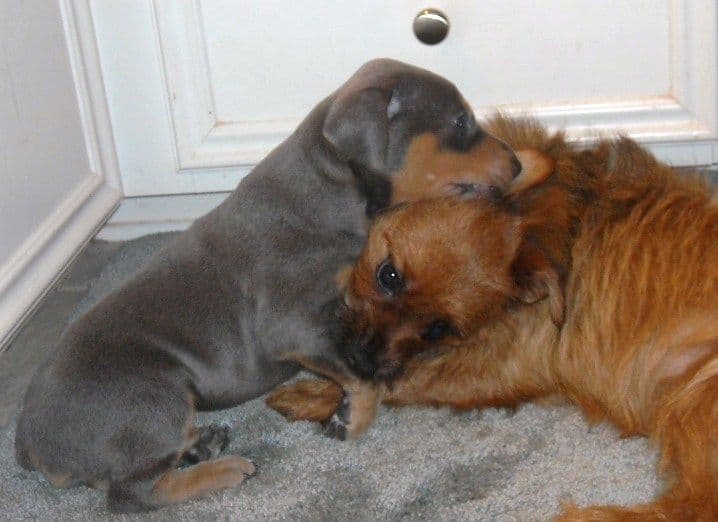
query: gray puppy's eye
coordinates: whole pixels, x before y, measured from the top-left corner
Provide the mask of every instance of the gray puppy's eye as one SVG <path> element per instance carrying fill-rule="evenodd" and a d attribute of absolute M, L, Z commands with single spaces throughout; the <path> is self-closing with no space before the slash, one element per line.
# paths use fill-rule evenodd
<path fill-rule="evenodd" d="M 394 266 L 390 259 L 386 259 L 377 268 L 376 276 L 377 284 L 383 292 L 389 295 L 395 295 L 403 289 L 404 283 L 400 273 Z"/>

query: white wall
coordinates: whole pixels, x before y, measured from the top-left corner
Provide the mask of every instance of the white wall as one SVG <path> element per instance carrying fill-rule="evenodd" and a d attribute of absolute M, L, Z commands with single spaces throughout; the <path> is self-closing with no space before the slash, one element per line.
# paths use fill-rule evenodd
<path fill-rule="evenodd" d="M 6 264 L 10 257 L 61 201 L 66 200 L 85 178 L 86 173 L 77 166 L 87 164 L 88 158 L 76 103 L 67 103 L 75 99 L 75 89 L 58 4 L 41 0 L 25 2 L 12 2 L 5 4 L 0 22 L 0 136 L 0 167 L 3 197 L 0 209 L 0 264 Z"/>
<path fill-rule="evenodd" d="M 0 347 L 6 341 L 20 320 L 47 289 L 70 260 L 115 207 L 121 196 L 118 171 L 88 7 L 85 1 L 24 0 L 20 2 L 3 2 L 0 20 Z"/>

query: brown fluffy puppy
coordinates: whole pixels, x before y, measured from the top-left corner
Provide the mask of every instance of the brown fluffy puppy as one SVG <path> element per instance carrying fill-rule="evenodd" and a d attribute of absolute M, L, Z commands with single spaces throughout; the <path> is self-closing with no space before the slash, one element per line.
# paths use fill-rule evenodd
<path fill-rule="evenodd" d="M 430 136 L 424 135 L 418 137 L 412 142 L 402 168 L 393 178 L 392 199 L 393 204 L 456 193 L 466 197 L 477 196 L 495 200 L 498 192 L 517 195 L 546 180 L 554 170 L 557 174 L 537 192 L 530 191 L 526 194 L 541 194 L 541 201 L 556 200 L 541 215 L 540 220 L 553 223 L 554 233 L 544 234 L 544 249 L 556 267 L 559 274 L 564 274 L 569 261 L 570 235 L 568 231 L 577 218 L 575 214 L 588 193 L 585 188 L 575 189 L 579 184 L 576 179 L 590 179 L 583 172 L 583 163 L 590 163 L 594 156 L 576 152 L 568 146 L 561 133 L 549 137 L 542 128 L 530 120 L 524 120 L 519 124 L 499 116 L 487 124 L 498 140 L 485 140 L 466 153 L 458 154 L 441 149 Z M 362 427 L 351 426 L 355 437 L 371 424 L 376 410 L 377 390 L 367 383 L 355 389 L 344 388 L 331 382 L 315 381 L 300 381 L 278 389 L 267 400 L 268 405 L 292 420 L 307 419 L 322 422 L 347 414 L 352 410 L 350 425 L 357 423 Z M 522 164 L 522 170 L 515 179 L 507 175 L 505 166 L 493 154 L 500 151 L 496 145 L 505 143 L 504 139 L 522 149 L 517 154 Z M 339 274 L 338 281 L 340 287 L 346 287 L 351 269 Z M 349 408 L 350 403 L 361 402 L 369 406 L 363 408 Z M 523 198 L 523 203 L 531 202 L 533 195 Z"/>
<path fill-rule="evenodd" d="M 560 395 L 581 407 L 591 421 L 610 420 L 626 435 L 647 435 L 659 444 L 669 484 L 663 496 L 651 504 L 629 508 L 566 506 L 562 520 L 718 520 L 718 448 L 715 435 L 718 417 L 718 202 L 704 182 L 679 176 L 630 140 L 621 139 L 580 155 L 557 163 L 557 193 L 551 194 L 552 179 L 500 209 L 478 200 L 470 211 L 466 203 L 429 202 L 410 205 L 387 217 L 403 230 L 371 235 L 368 250 L 375 254 L 363 257 L 352 276 L 353 308 L 370 321 L 390 321 L 385 313 L 376 318 L 361 307 L 377 307 L 368 293 L 368 286 L 387 256 L 402 277 L 402 291 L 387 299 L 404 308 L 384 330 L 411 329 L 418 310 L 424 316 L 441 317 L 453 327 L 438 344 L 456 346 L 427 358 L 434 349 L 415 340 L 402 346 L 412 357 L 397 359 L 390 335 L 371 345 L 379 374 L 399 359 L 404 372 L 384 392 L 384 400 L 393 404 L 449 405 L 459 408 L 517 404 L 521 401 Z M 341 393 L 329 383 L 305 383 L 285 391 L 284 401 L 305 402 L 291 412 L 297 417 L 309 407 L 314 419 L 328 415 L 329 396 Z M 552 273 L 565 289 L 565 321 L 557 328 L 555 288 L 538 285 L 550 298 L 531 305 L 511 305 L 531 281 L 549 281 L 544 272 Z M 504 298 L 502 312 L 485 313 L 469 290 L 496 303 Z M 449 222 L 456 231 L 440 243 L 445 252 L 438 256 L 431 246 Z M 477 235 L 486 237 L 490 229 L 496 238 L 489 260 L 486 243 L 468 238 Z M 550 138 L 531 125 L 516 130 L 543 139 Z M 560 259 L 561 245 L 569 247 L 570 257 Z M 535 252 L 527 257 L 521 254 L 527 246 Z M 499 121 L 511 132 L 511 122 Z M 468 321 L 476 331 L 464 331 Z M 471 214 L 458 224 L 458 215 Z M 319 392 L 323 400 L 311 402 Z"/>
<path fill-rule="evenodd" d="M 391 203 L 395 205 L 424 197 L 436 197 L 451 194 L 466 197 L 485 197 L 492 200 L 498 200 L 506 195 L 522 191 L 543 181 L 550 175 L 554 167 L 554 160 L 536 150 L 519 151 L 516 155 L 506 143 L 489 134 L 465 152 L 457 152 L 441 146 L 436 136 L 426 133 L 415 138 L 410 145 L 402 168 L 393 176 Z M 360 436 L 373 422 L 380 397 L 380 390 L 371 380 L 372 372 L 362 371 L 364 365 L 353 364 L 359 360 L 350 353 L 350 364 L 364 380 L 348 379 L 325 374 L 343 387 L 343 401 L 329 421 L 326 430 L 326 434 L 343 440 Z M 270 405 L 280 411 L 284 410 L 281 395 L 270 398 Z M 345 270 L 338 275 L 339 286 L 345 289 L 347 282 Z"/>

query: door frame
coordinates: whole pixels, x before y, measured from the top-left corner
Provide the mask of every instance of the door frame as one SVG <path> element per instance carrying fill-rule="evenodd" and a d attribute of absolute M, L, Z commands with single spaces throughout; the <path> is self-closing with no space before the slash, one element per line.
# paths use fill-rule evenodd
<path fill-rule="evenodd" d="M 60 0 L 60 9 L 87 152 L 89 174 L 40 224 L 0 268 L 0 351 L 6 347 L 26 317 L 30 315 L 42 297 L 48 292 L 70 263 L 119 205 L 123 195 L 119 169 L 90 8 L 89 0 Z"/>

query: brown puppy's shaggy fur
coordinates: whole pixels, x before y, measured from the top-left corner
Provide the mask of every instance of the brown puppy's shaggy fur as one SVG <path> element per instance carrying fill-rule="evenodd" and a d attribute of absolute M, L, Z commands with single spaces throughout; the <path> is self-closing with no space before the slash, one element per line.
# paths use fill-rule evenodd
<path fill-rule="evenodd" d="M 395 405 L 412 404 L 449 405 L 462 409 L 494 405 L 515 405 L 522 401 L 560 395 L 581 407 L 591 421 L 610 420 L 626 435 L 647 435 L 660 445 L 668 486 L 663 496 L 651 504 L 629 508 L 565 506 L 562 520 L 718 520 L 718 319 L 718 200 L 699 179 L 680 177 L 629 139 L 606 142 L 583 154 L 569 151 L 560 136 L 551 137 L 535 125 L 499 119 L 490 130 L 516 148 L 537 148 L 557 160 L 556 175 L 546 183 L 516 198 L 505 212 L 520 215 L 522 244 L 538 244 L 565 290 L 566 316 L 560 329 L 551 321 L 552 298 L 532 305 L 506 306 L 504 312 L 467 337 L 452 342 L 459 345 L 432 358 L 417 357 L 408 362 L 401 377 L 385 390 L 384 401 Z M 324 418 L 341 392 L 329 383 L 307 381 L 284 390 L 276 396 L 294 418 Z M 409 270 L 414 289 L 456 275 L 477 292 L 485 292 L 485 272 L 466 277 L 466 268 L 451 263 L 435 266 L 424 261 L 435 253 L 415 243 L 402 263 L 422 270 Z M 407 206 L 401 212 L 424 214 L 429 204 L 437 224 L 464 210 L 439 201 Z M 508 225 L 486 214 L 486 203 L 477 202 L 472 234 L 483 227 L 502 235 Z M 457 255 L 468 256 L 475 242 L 457 240 L 446 244 Z M 473 299 L 457 305 L 455 322 L 472 315 Z M 504 274 L 516 258 L 499 259 L 493 274 Z M 451 297 L 442 293 L 442 285 L 432 284 L 436 303 Z M 403 235 L 394 233 L 390 250 L 396 251 Z M 416 220 L 413 227 L 437 227 L 428 220 Z M 507 296 L 515 295 L 515 287 L 508 287 Z M 533 274 L 536 267 L 528 266 L 526 274 Z M 384 241 L 372 235 L 370 242 Z"/>
<path fill-rule="evenodd" d="M 391 204 L 396 205 L 417 199 L 444 196 L 448 194 L 497 200 L 504 196 L 524 191 L 546 179 L 554 170 L 554 159 L 536 150 L 522 150 L 515 155 L 505 142 L 489 134 L 485 134 L 468 151 L 458 152 L 442 147 L 435 136 L 428 133 L 419 136 L 412 141 L 401 169 L 393 176 Z M 335 412 L 327 424 L 326 432 L 341 439 L 359 437 L 373 421 L 379 399 L 379 389 L 369 380 L 350 382 L 325 374 L 327 378 L 332 379 L 344 389 L 341 406 L 337 408 L 334 395 L 330 394 L 328 403 Z M 285 403 L 282 391 L 269 398 L 270 406 L 290 417 L 299 414 L 293 409 L 301 408 L 300 404 L 291 402 Z M 347 267 L 336 277 L 340 288 L 346 288 L 352 267 Z M 367 364 L 355 367 L 358 375 L 366 372 Z M 300 411 L 302 416 L 312 416 L 312 408 Z"/>
<path fill-rule="evenodd" d="M 554 160 L 536 150 L 520 151 L 515 155 L 505 142 L 489 134 L 483 134 L 467 151 L 459 152 L 441 146 L 436 136 L 428 133 L 419 136 L 412 141 L 401 169 L 393 176 L 391 203 L 395 205 L 423 197 L 437 197 L 451 194 L 466 197 L 484 197 L 491 200 L 497 200 L 508 194 L 522 191 L 543 181 L 550 175 L 554 167 Z M 359 437 L 373 421 L 380 398 L 378 387 L 371 381 L 366 364 L 353 366 L 350 359 L 349 364 L 363 380 L 349 380 L 320 371 L 316 372 L 333 380 L 342 386 L 344 398 L 327 425 L 325 433 L 341 439 Z M 291 416 L 291 409 L 298 406 L 294 404 L 285 409 L 281 393 L 270 398 L 270 406 Z M 347 267 L 337 275 L 340 288 L 346 288 L 351 267 Z M 303 414 L 311 415 L 310 409 Z"/>

